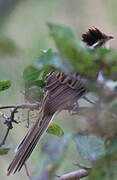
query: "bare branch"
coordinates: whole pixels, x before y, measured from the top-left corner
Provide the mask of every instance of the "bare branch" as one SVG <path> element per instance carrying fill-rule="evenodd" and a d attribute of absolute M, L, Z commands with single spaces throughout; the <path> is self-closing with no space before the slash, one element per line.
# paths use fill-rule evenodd
<path fill-rule="evenodd" d="M 0 147 L 5 144 L 5 142 L 8 136 L 10 129 L 14 128 L 13 127 L 12 122 L 13 124 L 13 122 L 18 124 L 18 123 L 15 119 L 15 113 L 17 113 L 17 110 L 20 109 L 28 109 L 28 113 L 30 110 L 35 110 L 33 109 L 37 110 L 39 109 L 41 104 L 39 103 L 32 103 L 34 104 L 26 103 L 21 103 L 23 104 L 9 105 L 4 106 L 0 105 L 0 109 L 7 109 L 9 108 L 11 113 L 10 116 L 5 115 L 4 113 L 0 112 L 0 116 L 4 118 L 5 122 L 3 123 L 7 125 L 7 130 L 1 143 L 0 142 Z M 29 117 L 28 118 L 27 123 L 28 121 L 28 127 L 29 125 Z M 28 115 L 29 116 L 29 113 Z"/>
<path fill-rule="evenodd" d="M 10 128 L 8 127 L 5 135 L 1 143 L 0 142 L 0 147 L 5 144 L 5 142 L 8 136 Z"/>
<path fill-rule="evenodd" d="M 87 177 L 89 175 L 89 171 L 84 169 L 81 169 L 74 171 L 70 173 L 62 175 L 57 177 L 57 180 L 75 180 L 73 179 L 79 180 L 80 178 Z"/>
<path fill-rule="evenodd" d="M 26 163 L 24 165 L 27 177 L 30 179 L 28 180 L 32 180 L 32 179 L 29 173 Z"/>
<path fill-rule="evenodd" d="M 91 104 L 96 105 L 96 102 L 93 101 L 88 98 L 88 97 L 85 96 L 82 98 Z"/>
<path fill-rule="evenodd" d="M 6 109 L 11 108 L 24 109 L 32 109 L 30 110 L 39 109 L 41 104 L 42 103 L 37 102 L 39 103 L 31 103 L 33 104 L 29 103 L 25 103 L 13 105 L 8 105 L 4 106 L 0 105 L 0 109 Z"/>
<path fill-rule="evenodd" d="M 29 121 L 30 109 L 29 109 L 27 113 L 27 126 L 25 127 L 29 128 Z"/>

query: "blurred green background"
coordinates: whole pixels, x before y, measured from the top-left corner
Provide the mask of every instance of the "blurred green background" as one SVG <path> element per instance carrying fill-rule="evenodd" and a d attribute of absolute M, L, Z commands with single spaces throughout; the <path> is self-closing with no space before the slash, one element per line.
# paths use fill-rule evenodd
<path fill-rule="evenodd" d="M 0 3 L 0 80 L 11 80 L 12 84 L 11 88 L 7 90 L 0 93 L 0 103 L 5 105 L 24 102 L 24 98 L 22 92 L 24 89 L 23 79 L 22 75 L 25 67 L 33 62 L 39 55 L 41 49 L 45 49 L 50 48 L 56 49 L 55 45 L 52 39 L 50 38 L 48 29 L 46 25 L 47 21 L 69 26 L 81 37 L 82 32 L 86 32 L 89 27 L 94 26 L 98 27 L 106 33 L 114 36 L 115 38 L 111 43 L 111 48 L 116 48 L 117 43 L 116 39 L 117 19 L 117 0 L 92 0 L 47 0 L 10 0 L 12 1 L 5 0 L 1 0 Z M 20 180 L 21 178 L 27 180 L 28 178 L 25 173 L 24 168 L 21 172 L 9 177 L 6 176 L 6 172 L 7 168 L 13 157 L 14 153 L 14 149 L 23 136 L 27 131 L 27 129 L 24 122 L 19 125 L 15 125 L 9 136 L 7 140 L 6 145 L 11 146 L 10 152 L 5 156 L 0 156 L 0 180 L 16 180 L 14 179 Z M 74 132 L 76 128 L 77 130 L 82 128 L 86 129 L 86 124 L 85 119 L 77 116 L 70 116 L 67 112 L 63 112 L 57 116 L 55 120 L 63 129 L 65 133 Z M 41 141 L 40 145 L 35 150 L 29 161 L 29 168 L 31 172 L 34 177 L 38 177 L 39 173 L 43 167 L 43 160 L 44 156 L 40 151 L 40 146 L 48 140 L 54 136 L 46 134 Z M 69 172 L 77 169 L 78 168 L 72 164 L 78 160 L 78 153 L 74 144 L 71 143 L 65 158 L 57 172 L 57 175 Z M 1 117 L 0 122 L 0 136 L 2 140 L 6 127 L 3 124 L 3 120 Z"/>

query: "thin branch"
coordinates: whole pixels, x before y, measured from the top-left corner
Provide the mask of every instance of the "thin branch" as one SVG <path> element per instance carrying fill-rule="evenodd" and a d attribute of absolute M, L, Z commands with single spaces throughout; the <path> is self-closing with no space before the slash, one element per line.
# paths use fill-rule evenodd
<path fill-rule="evenodd" d="M 57 180 L 79 180 L 80 178 L 87 177 L 89 175 L 89 171 L 88 171 L 84 169 L 80 169 L 75 171 L 74 171 L 70 173 L 62 175 L 57 177 Z"/>
<path fill-rule="evenodd" d="M 7 124 L 7 130 L 3 138 L 3 139 L 0 144 L 0 147 L 5 144 L 5 142 L 8 136 L 10 129 L 12 129 L 12 124 L 10 118 L 6 115 L 4 113 L 0 112 L 0 116 L 4 118 L 5 120 L 5 122 L 3 123 Z"/>
<path fill-rule="evenodd" d="M 0 116 L 4 118 L 5 122 L 3 123 L 7 125 L 7 130 L 1 143 L 0 142 L 0 147 L 5 144 L 5 142 L 8 136 L 10 129 L 14 128 L 13 127 L 12 122 L 13 124 L 13 122 L 18 124 L 18 123 L 15 119 L 15 113 L 19 112 L 16 110 L 21 109 L 29 109 L 30 112 L 30 110 L 39 109 L 41 104 L 39 103 L 32 103 L 34 104 L 26 103 L 21 103 L 23 104 L 9 105 L 4 106 L 0 105 L 0 109 L 6 109 L 10 108 L 10 112 L 11 112 L 10 116 L 5 115 L 4 113 L 0 112 Z M 29 122 L 28 123 L 29 125 Z"/>
<path fill-rule="evenodd" d="M 1 143 L 0 142 L 0 147 L 4 145 L 9 133 L 10 129 L 9 127 L 8 127 L 5 135 Z"/>
<path fill-rule="evenodd" d="M 18 122 L 14 120 L 15 113 L 16 113 L 18 108 L 16 107 L 17 108 L 13 108 L 9 111 L 11 111 L 11 114 L 9 118 L 11 122 L 14 122 L 18 124 Z"/>
<path fill-rule="evenodd" d="M 88 98 L 88 97 L 85 96 L 82 98 L 91 104 L 96 105 L 96 102 L 93 101 Z"/>
<path fill-rule="evenodd" d="M 28 180 L 32 180 L 32 179 L 29 173 L 26 163 L 24 165 L 27 177 L 30 179 Z"/>
<path fill-rule="evenodd" d="M 27 126 L 25 127 L 29 128 L 29 121 L 30 109 L 29 109 L 27 113 Z"/>
<path fill-rule="evenodd" d="M 4 106 L 0 105 L 0 109 L 6 109 L 11 108 L 24 109 L 32 109 L 30 110 L 39 109 L 41 104 L 42 103 L 37 102 L 39 103 L 31 103 L 33 104 L 29 103 L 25 103 L 13 105 L 4 105 L 6 106 L 2 105 Z"/>

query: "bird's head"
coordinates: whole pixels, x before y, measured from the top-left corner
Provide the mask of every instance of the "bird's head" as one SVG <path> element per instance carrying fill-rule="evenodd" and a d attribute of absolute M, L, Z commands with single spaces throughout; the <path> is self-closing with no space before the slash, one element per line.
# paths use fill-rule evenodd
<path fill-rule="evenodd" d="M 87 44 L 89 48 L 93 49 L 98 47 L 109 48 L 109 40 L 113 39 L 113 36 L 106 35 L 106 34 L 102 32 L 98 29 L 95 27 L 91 27 L 86 33 L 82 34 L 82 38 L 84 38 L 81 40 Z"/>

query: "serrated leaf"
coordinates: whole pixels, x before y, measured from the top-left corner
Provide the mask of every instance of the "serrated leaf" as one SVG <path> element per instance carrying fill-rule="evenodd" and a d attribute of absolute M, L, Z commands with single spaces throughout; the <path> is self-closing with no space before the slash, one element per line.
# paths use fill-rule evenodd
<path fill-rule="evenodd" d="M 0 155 L 6 155 L 10 149 L 11 148 L 2 148 L 1 146 L 0 151 Z"/>
<path fill-rule="evenodd" d="M 11 81 L 7 80 L 8 81 L 0 81 L 0 91 L 3 91 L 7 89 L 11 86 Z"/>
<path fill-rule="evenodd" d="M 91 162 L 95 161 L 101 157 L 103 154 L 104 156 L 105 151 L 104 146 L 104 142 L 100 139 L 97 137 L 93 135 L 77 134 L 78 135 L 74 136 L 74 140 L 76 144 L 78 152 L 79 152 L 80 156 L 84 159 L 86 159 L 90 161 Z"/>
<path fill-rule="evenodd" d="M 48 133 L 59 136 L 63 136 L 64 134 L 63 130 L 62 129 L 59 125 L 52 121 L 47 130 Z"/>

